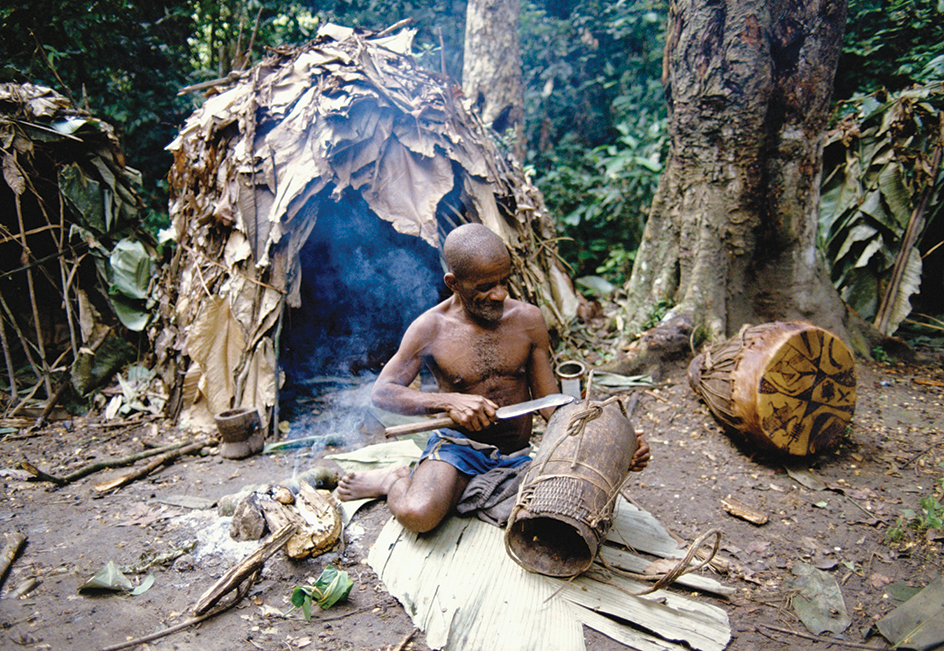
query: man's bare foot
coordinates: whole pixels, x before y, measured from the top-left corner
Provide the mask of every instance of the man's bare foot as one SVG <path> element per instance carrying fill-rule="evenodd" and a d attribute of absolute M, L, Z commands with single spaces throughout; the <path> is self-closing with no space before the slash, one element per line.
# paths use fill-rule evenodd
<path fill-rule="evenodd" d="M 349 501 L 357 499 L 386 496 L 395 482 L 404 477 L 410 476 L 410 469 L 406 466 L 399 466 L 368 471 L 347 473 L 340 479 L 337 489 L 337 496 L 342 501 Z"/>

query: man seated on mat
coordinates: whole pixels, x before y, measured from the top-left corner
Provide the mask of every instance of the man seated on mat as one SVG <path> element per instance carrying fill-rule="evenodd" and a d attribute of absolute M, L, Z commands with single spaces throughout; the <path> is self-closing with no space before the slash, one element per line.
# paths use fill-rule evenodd
<path fill-rule="evenodd" d="M 432 530 L 455 508 L 472 476 L 494 469 L 512 467 L 531 462 L 527 452 L 532 429 L 532 414 L 506 420 L 495 419 L 497 407 L 539 398 L 558 391 L 549 356 L 549 335 L 542 315 L 538 307 L 509 298 L 507 286 L 511 271 L 511 258 L 501 238 L 481 224 L 464 224 L 449 233 L 442 250 L 448 269 L 443 281 L 454 294 L 418 317 L 408 328 L 397 351 L 378 376 L 372 395 L 373 404 L 390 411 L 406 414 L 447 413 L 457 424 L 457 430 L 434 431 L 414 471 L 407 466 L 345 474 L 336 490 L 341 500 L 386 496 L 389 510 L 405 528 L 418 533 Z M 440 392 L 432 393 L 409 388 L 425 363 L 435 378 Z M 641 437 L 633 462 L 633 470 L 643 470 L 649 459 L 649 447 Z M 550 409 L 541 412 L 547 419 L 554 410 Z"/>

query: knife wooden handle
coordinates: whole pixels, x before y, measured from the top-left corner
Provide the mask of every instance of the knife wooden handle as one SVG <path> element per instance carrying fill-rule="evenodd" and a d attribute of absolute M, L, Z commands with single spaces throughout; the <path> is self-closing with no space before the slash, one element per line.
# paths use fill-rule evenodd
<path fill-rule="evenodd" d="M 454 421 L 443 412 L 435 417 L 429 419 L 401 425 L 385 428 L 385 437 L 389 438 L 403 435 L 432 430 L 445 427 L 455 427 L 458 425 Z"/>

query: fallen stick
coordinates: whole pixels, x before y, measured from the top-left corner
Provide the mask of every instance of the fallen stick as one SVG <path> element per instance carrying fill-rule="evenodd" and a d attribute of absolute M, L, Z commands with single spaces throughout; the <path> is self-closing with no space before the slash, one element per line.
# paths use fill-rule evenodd
<path fill-rule="evenodd" d="M 147 475 L 168 462 L 181 456 L 197 452 L 210 443 L 206 440 L 201 440 L 163 454 L 144 466 L 112 480 L 101 482 L 93 487 L 96 492 L 105 492 L 119 488 Z"/>
<path fill-rule="evenodd" d="M 27 539 L 26 535 L 18 532 L 10 534 L 4 534 L 5 542 L 3 549 L 0 552 L 0 586 L 1 588 L 8 571 L 20 549 Z"/>
<path fill-rule="evenodd" d="M 129 465 L 137 461 L 181 448 L 189 444 L 186 442 L 180 442 L 161 447 L 147 450 L 117 459 L 97 462 L 62 477 L 56 477 L 40 471 L 27 461 L 19 463 L 18 467 L 29 472 L 35 476 L 34 481 L 49 481 L 60 486 L 64 486 L 101 470 Z"/>
<path fill-rule="evenodd" d="M 131 648 L 165 637 L 175 632 L 199 623 L 224 612 L 239 603 L 251 587 L 251 583 L 246 583 L 244 587 L 241 587 L 236 596 L 231 602 L 216 609 L 199 616 L 194 617 L 162 630 L 148 635 L 104 648 L 100 651 L 120 651 L 124 649 Z"/>
<path fill-rule="evenodd" d="M 418 628 L 414 628 L 411 632 L 406 635 L 393 651 L 403 651 L 412 638 L 416 635 L 419 630 Z"/>
<path fill-rule="evenodd" d="M 271 535 L 256 550 L 228 572 L 199 598 L 193 608 L 194 615 L 200 615 L 210 608 L 228 592 L 237 587 L 249 576 L 259 569 L 267 559 L 284 546 L 296 530 L 295 526 L 287 524 Z"/>
<path fill-rule="evenodd" d="M 761 627 L 778 632 L 795 636 L 813 641 L 839 645 L 862 649 L 871 649 L 877 651 L 887 648 L 885 645 L 880 646 L 870 645 L 848 641 L 840 639 L 814 635 L 766 624 L 760 624 Z"/>

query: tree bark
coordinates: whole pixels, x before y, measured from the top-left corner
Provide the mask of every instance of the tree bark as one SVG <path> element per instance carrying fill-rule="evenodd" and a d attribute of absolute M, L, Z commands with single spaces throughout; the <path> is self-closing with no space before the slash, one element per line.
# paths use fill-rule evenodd
<path fill-rule="evenodd" d="M 463 92 L 485 124 L 489 125 L 499 133 L 510 133 L 513 138 L 514 153 L 520 162 L 523 158 L 523 77 L 518 28 L 520 9 L 519 0 L 469 0 L 467 7 L 463 68 Z"/>
<path fill-rule="evenodd" d="M 663 78 L 667 95 L 671 151 L 656 195 L 630 280 L 627 284 L 629 323 L 642 323 L 651 304 L 667 299 L 676 305 L 675 312 L 688 314 L 715 340 L 733 335 L 745 323 L 803 319 L 830 330 L 850 344 L 845 308 L 829 279 L 816 247 L 823 138 L 846 15 L 847 0 L 676 0 L 671 6 L 667 28 Z"/>

